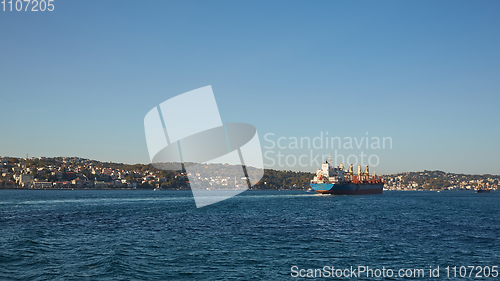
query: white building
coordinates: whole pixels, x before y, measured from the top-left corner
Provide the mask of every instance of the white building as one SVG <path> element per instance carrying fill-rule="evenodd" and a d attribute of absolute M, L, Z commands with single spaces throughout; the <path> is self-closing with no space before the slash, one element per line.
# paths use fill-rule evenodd
<path fill-rule="evenodd" d="M 50 182 L 33 182 L 32 187 L 35 188 L 49 188 L 53 187 L 53 184 Z"/>
<path fill-rule="evenodd" d="M 29 183 L 33 181 L 33 175 L 27 174 L 21 174 L 20 176 L 19 174 L 18 180 L 17 178 L 19 184 Z"/>

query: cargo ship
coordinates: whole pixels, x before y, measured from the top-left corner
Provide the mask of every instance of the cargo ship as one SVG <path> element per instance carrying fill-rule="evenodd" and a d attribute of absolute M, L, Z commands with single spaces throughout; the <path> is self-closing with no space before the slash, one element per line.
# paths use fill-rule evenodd
<path fill-rule="evenodd" d="M 317 170 L 316 174 L 310 183 L 311 188 L 318 193 L 323 194 L 346 195 L 380 194 L 382 194 L 385 181 L 380 177 L 377 178 L 375 174 L 370 177 L 369 168 L 367 165 L 365 172 L 361 172 L 361 165 L 358 165 L 358 173 L 356 176 L 353 172 L 353 166 L 351 163 L 349 170 L 344 170 L 342 162 L 339 167 L 331 167 L 331 159 L 323 163 L 321 169 Z"/>

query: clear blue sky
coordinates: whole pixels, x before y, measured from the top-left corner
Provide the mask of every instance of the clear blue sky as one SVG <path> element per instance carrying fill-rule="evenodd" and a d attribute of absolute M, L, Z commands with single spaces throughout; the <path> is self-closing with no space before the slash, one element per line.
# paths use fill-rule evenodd
<path fill-rule="evenodd" d="M 253 124 L 258 130 L 263 146 L 271 146 L 262 136 L 273 132 L 275 137 L 317 137 L 322 131 L 340 137 L 390 137 L 394 140 L 392 149 L 362 149 L 366 155 L 376 154 L 381 161 L 375 170 L 380 173 L 438 169 L 450 172 L 500 174 L 500 136 L 498 118 L 500 106 L 500 2 L 495 1 L 68 1 L 55 0 L 54 12 L 0 12 L 0 156 L 77 156 L 105 161 L 136 163 L 149 163 L 143 127 L 144 116 L 153 107 L 174 96 L 203 86 L 212 85 L 223 122 L 240 122 Z M 319 167 L 272 166 L 269 160 L 264 160 L 268 168 L 312 171 Z M 309 150 L 264 149 L 289 155 L 309 154 Z M 345 155 L 360 153 L 358 149 L 337 151 Z M 320 149 L 312 153 L 328 154 L 332 149 Z"/>

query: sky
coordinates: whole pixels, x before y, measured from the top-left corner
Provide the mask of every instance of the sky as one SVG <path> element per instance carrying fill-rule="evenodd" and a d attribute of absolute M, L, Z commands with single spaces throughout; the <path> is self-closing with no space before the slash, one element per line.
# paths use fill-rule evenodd
<path fill-rule="evenodd" d="M 131 163 L 150 163 L 144 130 L 144 117 L 152 108 L 172 97 L 211 84 L 223 123 L 248 123 L 256 127 L 260 138 L 265 167 L 283 170 L 314 171 L 329 152 L 338 160 L 357 154 L 356 163 L 361 163 L 361 153 L 371 157 L 371 172 L 384 173 L 430 170 L 474 174 L 500 174 L 500 135 L 498 121 L 500 102 L 500 22 L 498 1 L 122 1 L 66 1 L 54 0 L 54 11 L 0 11 L 0 155 L 17 157 L 34 156 L 75 156 L 104 161 Z M 326 135 L 343 140 L 341 147 L 316 146 L 295 148 L 293 139 L 310 139 Z M 357 149 L 355 141 L 387 138 L 392 141 L 384 148 L 361 145 Z M 186 114 L 197 114 L 189 110 L 186 103 Z M 343 145 L 352 139 L 352 147 Z"/>

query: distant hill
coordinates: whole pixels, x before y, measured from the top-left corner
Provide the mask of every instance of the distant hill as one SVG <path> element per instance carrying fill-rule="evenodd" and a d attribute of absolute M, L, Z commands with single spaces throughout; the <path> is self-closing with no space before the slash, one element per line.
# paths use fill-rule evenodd
<path fill-rule="evenodd" d="M 49 157 L 30 158 L 0 157 L 0 188 L 39 188 L 36 186 L 44 186 L 40 188 L 82 188 L 86 189 L 101 188 L 111 189 L 116 188 L 149 189 L 157 188 L 168 189 L 189 189 L 189 178 L 196 177 L 198 172 L 194 171 L 188 176 L 185 170 L 170 170 L 174 167 L 172 163 L 153 164 L 129 164 L 105 162 L 76 157 Z M 251 189 L 307 189 L 313 174 L 305 172 L 281 171 L 265 169 L 262 179 Z M 208 164 L 199 166 L 203 173 L 210 175 L 206 181 L 216 180 L 222 177 L 241 177 L 241 165 L 215 164 Z M 255 172 L 255 168 L 247 167 L 248 175 L 252 179 L 252 172 Z M 185 165 L 191 165 L 194 163 L 185 163 Z"/>
<path fill-rule="evenodd" d="M 20 175 L 30 175 L 33 182 L 39 182 L 50 183 L 59 188 L 139 188 L 150 189 L 158 187 L 166 189 L 189 189 L 189 178 L 184 170 L 168 170 L 172 167 L 151 164 L 130 164 L 103 162 L 76 157 L 55 157 L 51 158 L 43 157 L 29 159 L 9 157 L 0 157 L 0 188 L 9 188 L 30 185 L 32 182 L 23 182 Z M 472 189 L 486 182 L 492 188 L 498 188 L 500 180 L 500 175 L 476 175 L 447 173 L 443 171 L 431 171 L 425 170 L 421 172 L 407 172 L 384 175 L 386 182 L 386 188 L 396 190 L 414 190 L 423 189 L 430 190 L 451 189 L 455 190 Z M 314 177 L 314 173 L 265 169 L 262 179 L 251 189 L 308 189 L 310 180 Z M 239 177 L 242 167 L 225 164 L 209 164 L 201 167 L 204 171 L 216 178 L 220 175 L 227 175 Z M 247 169 L 251 179 L 252 168 Z M 189 165 L 193 163 L 185 163 Z"/>
<path fill-rule="evenodd" d="M 480 175 L 458 174 L 454 173 L 445 173 L 447 172 L 437 170 L 433 171 L 425 170 L 421 172 L 406 172 L 394 174 L 384 175 L 384 179 L 386 180 L 386 188 L 393 189 L 423 189 L 430 190 L 451 189 L 455 190 L 462 189 L 472 189 L 482 183 L 487 183 L 493 188 L 497 188 L 500 181 L 500 175 L 492 175 L 488 174 Z"/>

